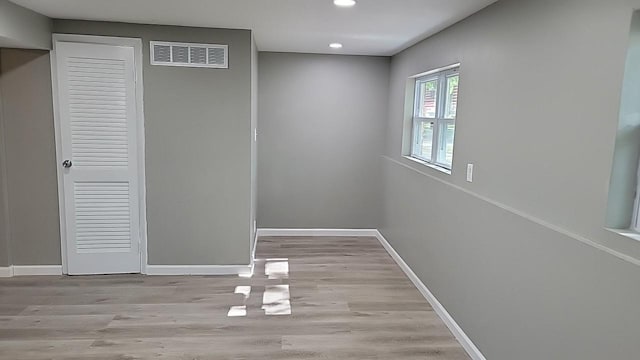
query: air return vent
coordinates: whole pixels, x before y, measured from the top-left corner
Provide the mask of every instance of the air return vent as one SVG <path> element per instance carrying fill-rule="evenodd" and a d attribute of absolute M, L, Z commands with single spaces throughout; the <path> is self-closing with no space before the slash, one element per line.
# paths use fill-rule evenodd
<path fill-rule="evenodd" d="M 228 68 L 228 46 L 225 45 L 164 42 L 150 41 L 151 61 L 151 65 L 194 67 L 223 68 Z"/>

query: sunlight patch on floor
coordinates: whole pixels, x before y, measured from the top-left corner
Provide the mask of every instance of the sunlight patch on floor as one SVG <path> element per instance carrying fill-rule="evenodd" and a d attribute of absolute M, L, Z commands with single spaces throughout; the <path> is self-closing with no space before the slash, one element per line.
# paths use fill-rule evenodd
<path fill-rule="evenodd" d="M 231 306 L 231 307 L 227 315 L 229 317 L 243 317 L 247 315 L 246 305 L 241 305 L 243 306 Z"/>
<path fill-rule="evenodd" d="M 270 279 L 287 279 L 289 276 L 289 264 L 288 259 L 284 258 L 285 259 L 267 259 L 265 265 L 265 275 Z"/>
<path fill-rule="evenodd" d="M 265 315 L 290 315 L 291 313 L 290 295 L 289 284 L 283 285 L 271 285 L 265 286 L 265 291 L 263 295 L 263 304 L 262 308 L 265 312 Z"/>

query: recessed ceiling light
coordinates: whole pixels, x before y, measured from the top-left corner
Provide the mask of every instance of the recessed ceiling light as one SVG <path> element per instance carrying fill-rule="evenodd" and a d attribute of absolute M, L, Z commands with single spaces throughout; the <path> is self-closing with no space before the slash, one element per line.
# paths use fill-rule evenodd
<path fill-rule="evenodd" d="M 334 4 L 337 6 L 344 7 L 351 7 L 355 5 L 357 1 L 353 0 L 334 0 Z"/>
<path fill-rule="evenodd" d="M 329 47 L 333 49 L 339 49 L 343 47 L 344 46 L 340 43 L 333 43 L 329 44 Z"/>

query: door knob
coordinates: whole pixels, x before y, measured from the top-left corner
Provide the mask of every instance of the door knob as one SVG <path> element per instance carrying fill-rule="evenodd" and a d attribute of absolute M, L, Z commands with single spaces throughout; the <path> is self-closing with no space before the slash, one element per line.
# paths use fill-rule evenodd
<path fill-rule="evenodd" d="M 62 164 L 63 167 L 65 168 L 69 168 L 73 165 L 72 164 L 71 160 L 64 160 Z"/>

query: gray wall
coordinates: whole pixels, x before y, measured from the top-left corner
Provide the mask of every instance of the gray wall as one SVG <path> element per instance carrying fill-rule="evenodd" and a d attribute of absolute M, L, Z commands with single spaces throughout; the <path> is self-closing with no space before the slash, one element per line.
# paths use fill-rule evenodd
<path fill-rule="evenodd" d="M 49 51 L 38 50 L 0 49 L 0 91 L 2 95 L 2 118 L 4 134 L 4 150 L 8 212 L 8 224 L 11 258 L 11 265 L 41 265 L 60 264 L 60 245 L 55 151 Z"/>
<path fill-rule="evenodd" d="M 80 21 L 54 20 L 54 32 L 143 38 L 143 55 L 144 99 L 146 150 L 146 173 L 149 263 L 165 265 L 203 265 L 248 264 L 250 260 L 250 198 L 251 74 L 251 32 L 247 30 L 232 30 Z M 149 43 L 152 40 L 229 44 L 229 70 L 154 66 L 149 65 Z"/>
<path fill-rule="evenodd" d="M 259 228 L 377 228 L 381 206 L 380 197 L 379 167 L 387 109 L 389 58 L 273 53 L 260 52 L 259 107 L 258 216 Z"/>
<path fill-rule="evenodd" d="M 0 0 L 0 47 L 51 49 L 51 33 L 52 23 L 50 19 L 6 0 Z M 1 94 L 2 90 L 8 91 L 6 98 L 13 98 L 12 89 L 0 89 L 0 266 L 10 265 L 12 228 L 10 216 L 14 217 L 13 210 L 9 206 L 9 181 L 7 167 L 7 151 L 14 151 L 14 130 L 20 132 L 20 124 L 16 124 L 16 119 L 11 119 L 11 124 L 4 124 L 2 103 L 6 100 Z M 18 236 L 15 240 L 18 244 L 19 248 L 16 253 L 19 261 L 22 256 L 22 236 L 38 235 L 34 243 L 48 242 L 42 236 L 52 228 L 49 215 L 45 215 L 42 231 L 25 229 L 25 220 L 19 219 L 16 225 Z M 30 117 L 47 111 L 47 107 L 36 109 L 24 107 L 25 103 L 21 102 L 15 106 L 10 106 L 5 110 L 10 113 L 17 112 L 19 120 L 26 116 L 30 120 L 26 126 L 33 126 L 38 127 L 43 124 L 42 119 Z M 31 88 L 39 92 L 38 84 L 44 79 L 36 79 L 28 73 L 32 66 L 38 75 L 45 60 L 39 60 L 31 64 L 29 59 L 23 59 L 27 62 L 20 72 L 28 76 L 30 83 L 19 85 L 20 90 Z M 35 256 L 46 264 L 55 261 L 56 254 L 48 251 L 53 248 L 45 246 L 44 250 L 48 254 Z M 16 64 L 11 52 L 7 55 L 6 50 L 2 49 L 0 55 L 0 64 L 4 61 L 3 57 L 10 56 L 6 61 L 8 67 L 13 67 L 22 64 Z M 26 154 L 19 157 L 28 157 L 48 147 L 46 142 L 42 144 L 37 144 Z M 35 202 L 35 198 L 29 198 L 26 204 L 17 205 L 19 211 L 30 207 Z M 43 211 L 47 211 L 47 202 L 51 196 L 45 196 L 45 203 Z M 11 194 L 20 200 L 21 194 L 18 189 L 18 194 Z M 38 170 L 27 170 L 27 173 L 42 172 Z M 36 209 L 36 213 L 41 214 L 40 209 Z M 18 172 L 17 176 L 26 175 Z M 42 105 L 38 98 L 37 104 Z M 61 257 L 58 250 L 57 258 Z M 10 139 L 7 145 L 5 139 Z M 21 184 L 16 185 L 21 188 Z"/>
<path fill-rule="evenodd" d="M 607 196 L 617 125 L 632 6 L 629 1 L 565 0 L 561 1 L 503 0 L 458 24 L 393 57 L 386 155 L 383 159 L 384 213 L 380 230 L 446 308 L 489 360 L 564 359 L 636 359 L 640 351 L 640 266 L 640 243 L 604 230 Z M 405 84 L 410 75 L 461 61 L 460 94 L 452 175 L 447 175 L 401 158 Z M 474 183 L 465 182 L 466 163 L 476 164 Z"/>
<path fill-rule="evenodd" d="M 50 19 L 42 15 L 17 5 L 7 0 L 0 0 L 0 47 L 22 48 L 51 49 L 51 31 L 52 23 Z"/>

